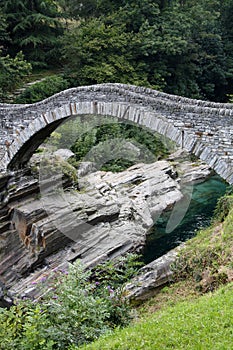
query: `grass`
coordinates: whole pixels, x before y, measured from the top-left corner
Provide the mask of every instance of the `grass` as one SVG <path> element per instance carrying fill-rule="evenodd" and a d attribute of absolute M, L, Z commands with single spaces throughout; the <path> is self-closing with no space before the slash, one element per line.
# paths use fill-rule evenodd
<path fill-rule="evenodd" d="M 190 279 L 186 279 L 188 280 L 178 282 L 164 287 L 154 296 L 147 301 L 139 307 L 137 309 L 138 320 L 142 320 L 147 316 L 171 306 L 175 306 L 177 303 L 185 301 L 192 301 L 200 297 L 200 293 L 196 288 L 195 283 Z"/>
<path fill-rule="evenodd" d="M 193 301 L 183 301 L 155 313 L 144 320 L 124 329 L 116 331 L 112 334 L 102 338 L 92 344 L 81 347 L 80 350 L 109 350 L 113 349 L 124 350 L 153 350 L 164 349 L 205 350 L 209 349 L 214 350 L 229 350 L 233 348 L 233 282 L 213 293 L 209 293 Z"/>
<path fill-rule="evenodd" d="M 213 291 L 221 285 L 233 281 L 233 209 L 232 209 L 223 223 L 218 223 L 207 229 L 200 231 L 196 237 L 187 242 L 185 248 L 180 251 L 179 259 L 174 266 L 176 280 L 183 280 L 191 278 L 195 282 L 196 288 L 203 292 Z"/>

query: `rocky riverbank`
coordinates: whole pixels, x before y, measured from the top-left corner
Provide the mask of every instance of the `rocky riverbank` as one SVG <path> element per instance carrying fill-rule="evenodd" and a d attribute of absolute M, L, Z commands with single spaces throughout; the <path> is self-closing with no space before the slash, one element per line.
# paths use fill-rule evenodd
<path fill-rule="evenodd" d="M 50 190 L 41 194 L 41 184 L 38 179 L 32 176 L 28 170 L 12 174 L 6 178 L 2 177 L 2 183 L 7 180 L 8 186 L 8 191 L 2 191 L 0 235 L 0 280 L 3 286 L 13 294 L 35 297 L 37 293 L 36 283 L 45 275 L 50 275 L 54 269 L 65 269 L 68 263 L 80 259 L 89 267 L 105 260 L 110 259 L 128 252 L 140 252 L 144 247 L 147 235 L 161 213 L 172 208 L 183 196 L 180 185 L 184 182 L 203 181 L 211 174 L 210 167 L 201 163 L 193 163 L 186 157 L 178 152 L 167 160 L 160 161 L 150 164 L 138 164 L 120 173 L 97 171 L 86 174 L 92 168 L 86 166 L 87 171 L 79 171 L 79 190 L 70 189 L 71 183 L 67 180 L 61 193 L 52 188 L 52 182 L 47 186 Z"/>

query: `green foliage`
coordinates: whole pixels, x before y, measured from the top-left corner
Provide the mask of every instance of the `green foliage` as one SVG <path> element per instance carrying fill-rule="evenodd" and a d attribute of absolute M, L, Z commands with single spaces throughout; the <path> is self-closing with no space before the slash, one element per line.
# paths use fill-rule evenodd
<path fill-rule="evenodd" d="M 67 89 L 69 86 L 68 82 L 61 76 L 57 75 L 53 75 L 51 76 L 46 78 L 42 81 L 34 84 L 28 87 L 16 98 L 14 102 L 17 103 L 32 103 L 40 101 L 54 94 L 63 90 Z"/>
<path fill-rule="evenodd" d="M 6 17 L 8 25 L 8 29 L 11 41 L 8 46 L 9 53 L 14 54 L 20 50 L 22 50 L 25 55 L 26 59 L 30 61 L 34 66 L 46 66 L 47 63 L 53 64 L 58 62 L 58 38 L 62 33 L 62 27 L 57 17 L 59 16 L 57 5 L 55 1 L 47 0 L 35 0 L 31 1 L 27 0 L 23 1 L 19 0 L 15 1 L 7 0 L 2 4 L 0 5 L 2 10 Z"/>
<path fill-rule="evenodd" d="M 146 77 L 138 74 L 137 70 L 132 62 L 132 58 L 129 53 L 129 49 L 131 40 L 131 34 L 124 31 L 124 24 L 120 25 L 108 25 L 101 20 L 95 18 L 87 21 L 82 21 L 71 30 L 67 31 L 63 38 L 63 55 L 64 59 L 67 63 L 66 65 L 67 73 L 73 85 L 81 85 L 108 82 L 137 83 L 143 85 L 148 84 Z"/>
<path fill-rule="evenodd" d="M 231 23 L 232 23 L 233 17 L 233 1 L 231 0 L 227 0 L 222 3 L 222 5 L 220 9 L 221 16 L 220 18 L 222 31 L 222 35 L 224 42 L 224 51 L 226 56 L 226 60 L 227 78 L 228 84 L 227 89 L 227 93 L 232 94 L 233 92 L 232 85 L 233 87 L 233 31 Z"/>
<path fill-rule="evenodd" d="M 91 115 L 92 116 L 76 116 L 66 121 L 56 129 L 56 131 L 52 133 L 47 141 L 50 146 L 57 148 L 70 148 L 76 141 L 80 137 L 84 134 L 90 132 L 97 124 L 98 126 L 99 117 Z"/>
<path fill-rule="evenodd" d="M 10 310 L 0 309 L 0 317 L 1 321 L 0 336 L 1 342 L 0 349 L 5 350 L 9 350 L 13 348 L 20 350 L 34 350 L 32 349 L 48 350 L 53 349 L 53 341 L 49 340 L 47 341 L 44 334 L 49 324 L 46 314 L 46 311 L 41 309 L 40 305 L 27 300 L 27 302 L 22 302 L 17 305 L 10 308 Z"/>
<path fill-rule="evenodd" d="M 98 265 L 92 269 L 91 279 L 101 284 L 110 285 L 115 289 L 122 286 L 122 285 L 130 280 L 135 274 L 137 270 L 142 264 L 140 260 L 140 256 L 135 254 L 129 253 L 127 255 L 119 257 L 114 260 L 108 260 L 103 263 Z"/>
<path fill-rule="evenodd" d="M 101 296 L 94 296 L 93 290 L 95 287 L 88 282 L 89 273 L 84 271 L 82 266 L 77 262 L 74 266 L 70 266 L 68 273 L 63 279 L 58 278 L 58 282 L 55 286 L 48 302 L 47 309 L 50 325 L 47 329 L 49 337 L 55 342 L 58 349 L 63 349 L 69 344 L 81 344 L 85 342 L 91 341 L 108 330 L 108 326 L 106 323 L 109 314 L 107 304 Z"/>
<path fill-rule="evenodd" d="M 106 171 L 121 171 L 138 162 L 152 162 L 167 155 L 168 154 L 168 150 L 159 137 L 143 129 L 130 124 L 120 123 L 108 124 L 110 123 L 93 128 L 91 131 L 82 134 L 80 138 L 76 140 L 71 149 L 76 154 L 76 160 L 80 162 L 85 156 L 87 160 L 94 162 L 97 168 Z"/>
<path fill-rule="evenodd" d="M 59 157 L 49 155 L 45 154 L 42 159 L 43 173 L 44 175 L 45 173 L 48 179 L 59 174 L 61 174 L 65 179 L 69 179 L 72 183 L 76 184 L 78 179 L 77 178 L 76 170 L 71 164 Z"/>
<path fill-rule="evenodd" d="M 71 164 L 78 168 L 80 161 L 90 161 L 94 163 L 96 169 L 115 172 L 124 170 L 134 164 L 142 162 L 151 163 L 168 155 L 170 150 L 173 149 L 173 144 L 156 133 L 152 133 L 143 128 L 127 123 L 121 123 L 115 118 L 95 116 L 82 116 L 73 118 L 64 123 L 52 133 L 50 137 L 47 141 L 49 147 L 62 148 L 69 148 L 75 153 L 75 159 L 70 160 Z"/>
<path fill-rule="evenodd" d="M 87 0 L 84 2 L 81 0 L 59 0 L 58 2 L 69 16 L 72 18 L 80 19 L 81 18 L 85 18 L 85 19 L 98 16 L 102 13 L 103 14 L 107 11 L 113 6 L 113 2 L 108 0 L 103 1 L 101 0 Z"/>
<path fill-rule="evenodd" d="M 24 80 L 31 72 L 31 64 L 25 61 L 22 52 L 19 52 L 13 59 L 8 55 L 3 57 L 0 50 L 0 99 L 3 101 L 7 100 L 7 95 L 20 85 Z"/>
<path fill-rule="evenodd" d="M 6 46 L 9 41 L 9 34 L 7 32 L 7 24 L 6 17 L 2 12 L 0 9 L 0 47 L 2 50 Z"/>
<path fill-rule="evenodd" d="M 113 329 L 117 326 L 124 326 L 128 324 L 131 318 L 130 310 L 130 306 L 128 302 L 124 297 L 124 284 L 129 281 L 132 277 L 136 275 L 137 271 L 142 264 L 138 255 L 129 253 L 125 256 L 119 257 L 113 260 L 109 260 L 103 263 L 98 265 L 92 269 L 91 274 L 90 280 L 94 282 L 96 287 L 94 291 L 94 295 L 97 295 L 105 298 L 108 302 L 108 310 L 109 314 L 108 323 Z M 107 296 L 110 295 L 110 298 Z"/>
<path fill-rule="evenodd" d="M 218 200 L 218 201 L 214 214 L 214 220 L 216 220 L 220 222 L 223 222 L 224 220 L 228 215 L 230 211 L 233 206 L 233 196 L 228 194 L 223 196 Z"/>
<path fill-rule="evenodd" d="M 94 340 L 102 334 L 118 326 L 128 324 L 130 317 L 130 309 L 128 303 L 125 299 L 123 294 L 122 285 L 128 278 L 134 274 L 137 264 L 133 255 L 130 255 L 117 261 L 118 265 L 107 263 L 96 268 L 95 273 L 102 270 L 101 281 L 96 281 L 92 272 L 86 271 L 79 261 L 70 265 L 68 270 L 57 270 L 54 275 L 42 278 L 38 285 L 41 290 L 42 298 L 31 301 L 27 299 L 18 301 L 17 305 L 14 306 L 8 310 L 4 309 L 0 309 L 0 349 L 5 350 L 15 348 L 18 350 L 42 350 L 65 349 L 70 345 L 80 345 Z M 122 280 L 118 279 L 120 274 Z"/>
<path fill-rule="evenodd" d="M 232 18 L 233 0 L 222 1 L 218 0 L 197 1 L 163 0 L 159 1 L 147 0 L 114 1 L 92 0 L 85 1 L 67 0 L 58 0 L 20 1 L 7 0 L 0 3 L 0 44 L 6 54 L 14 57 L 21 49 L 33 67 L 51 65 L 64 66 L 66 78 L 72 86 L 109 82 L 119 82 L 145 86 L 184 96 L 226 102 L 228 94 L 232 94 L 233 70 L 233 59 Z"/>
<path fill-rule="evenodd" d="M 70 27 L 63 38 L 63 56 L 66 62 L 67 73 L 73 85 L 78 85 L 107 82 L 120 82 L 148 86 L 164 90 L 168 92 L 192 97 L 223 101 L 226 97 L 227 87 L 232 78 L 232 60 L 226 57 L 230 57 L 231 37 L 226 25 L 230 23 L 230 12 L 225 11 L 230 5 L 222 4 L 217 0 L 199 1 L 198 3 L 193 1 L 134 1 L 108 1 L 104 9 L 102 1 L 91 1 L 81 8 L 79 1 L 76 7 L 76 16 L 81 19 L 77 25 Z M 84 15 L 83 10 L 88 12 Z M 70 1 L 74 7 L 74 2 Z"/>

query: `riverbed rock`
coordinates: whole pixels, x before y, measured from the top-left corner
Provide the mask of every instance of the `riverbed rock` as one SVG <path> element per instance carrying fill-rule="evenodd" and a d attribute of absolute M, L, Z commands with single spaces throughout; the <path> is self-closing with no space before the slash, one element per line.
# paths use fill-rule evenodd
<path fill-rule="evenodd" d="M 162 213 L 171 209 L 182 197 L 180 176 L 176 175 L 177 171 L 170 162 L 164 160 L 149 164 L 137 164 L 120 173 L 96 171 L 79 178 L 79 190 L 63 188 L 59 177 L 48 175 L 48 179 L 43 179 L 42 183 L 24 171 L 13 174 L 7 180 L 9 184 L 5 203 L 0 212 L 0 279 L 13 295 L 36 297 L 38 292 L 35 282 L 41 279 L 44 275 L 49 276 L 54 269 L 66 269 L 68 264 L 79 258 L 87 267 L 91 267 L 100 262 L 114 258 L 127 252 L 138 252 L 142 251 L 151 228 Z M 43 181 L 48 183 L 45 187 Z"/>
<path fill-rule="evenodd" d="M 175 152 L 169 156 L 167 160 L 170 161 L 173 166 L 177 171 L 180 177 L 180 181 L 181 181 L 183 185 L 188 184 L 195 184 L 200 183 L 206 180 L 212 175 L 213 175 L 213 171 L 209 165 L 208 165 L 204 162 L 198 159 L 193 160 L 193 156 L 190 155 L 187 151 L 183 149 L 180 149 Z"/>
<path fill-rule="evenodd" d="M 13 299 L 6 288 L 4 284 L 0 282 L 0 308 L 10 308 L 13 304 Z"/>
<path fill-rule="evenodd" d="M 156 294 L 161 287 L 173 281 L 173 276 L 172 265 L 176 260 L 178 252 L 178 248 L 171 251 L 159 258 L 146 265 L 139 270 L 137 276 L 132 279 L 125 287 L 126 296 L 130 301 L 130 302 L 135 304 L 139 304 L 150 298 Z"/>
<path fill-rule="evenodd" d="M 95 167 L 94 163 L 89 161 L 84 161 L 86 162 L 81 162 L 78 167 L 78 171 L 77 173 L 79 178 L 89 174 L 90 173 L 97 171 L 97 169 Z"/>
<path fill-rule="evenodd" d="M 75 156 L 75 155 L 71 150 L 67 149 L 59 149 L 54 152 L 54 156 L 60 157 L 60 158 L 64 160 L 68 160 L 70 158 Z"/>

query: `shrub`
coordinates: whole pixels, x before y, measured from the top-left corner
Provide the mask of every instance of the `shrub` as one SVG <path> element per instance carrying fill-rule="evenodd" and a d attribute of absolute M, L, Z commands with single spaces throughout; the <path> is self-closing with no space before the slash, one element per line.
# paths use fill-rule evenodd
<path fill-rule="evenodd" d="M 16 98 L 14 102 L 17 103 L 34 103 L 40 101 L 57 93 L 68 88 L 69 86 L 68 82 L 62 76 L 58 75 L 55 75 L 48 77 L 43 80 L 32 85 L 28 87 Z"/>
<path fill-rule="evenodd" d="M 108 307 L 108 303 L 100 296 L 94 295 L 93 291 L 94 287 L 88 280 L 90 273 L 88 272 L 84 272 L 83 266 L 78 263 L 69 266 L 69 270 L 62 278 L 58 277 L 57 282 L 52 288 L 52 292 L 48 294 L 43 304 L 46 305 L 46 309 L 48 314 L 49 324 L 46 331 L 48 338 L 56 343 L 56 349 L 63 349 L 70 344 L 75 344 L 79 345 L 85 342 L 92 341 L 109 329 L 106 320 L 109 316 Z"/>
<path fill-rule="evenodd" d="M 233 206 L 233 196 L 228 194 L 226 194 L 219 199 L 214 213 L 214 220 L 216 220 L 220 222 L 223 222 L 225 218 L 226 218 L 230 211 Z"/>
<path fill-rule="evenodd" d="M 114 260 L 108 260 L 103 263 L 98 265 L 92 269 L 91 279 L 99 282 L 104 283 L 111 284 L 115 289 L 121 286 L 125 283 L 129 281 L 136 273 L 138 269 L 142 264 L 140 260 L 140 256 L 135 254 L 129 253 L 127 255 L 119 257 Z"/>
<path fill-rule="evenodd" d="M 12 307 L 8 310 L 0 308 L 0 318 L 1 322 L 0 333 L 0 349 L 5 350 L 10 350 L 14 349 L 21 350 L 48 350 L 53 349 L 53 345 L 54 343 L 52 339 L 47 339 L 46 334 L 47 327 L 49 326 L 49 321 L 47 317 L 46 310 L 42 310 L 40 304 L 35 304 L 28 300 L 27 301 L 23 301 Z"/>
<path fill-rule="evenodd" d="M 81 346 L 81 344 L 90 342 L 115 327 L 127 324 L 130 319 L 130 308 L 123 294 L 122 285 L 118 277 L 115 282 L 114 276 L 121 275 L 123 283 L 135 270 L 134 263 L 134 258 L 131 254 L 128 258 L 118 260 L 118 268 L 113 264 L 107 263 L 95 269 L 95 273 L 90 271 L 84 271 L 84 268 L 79 261 L 69 265 L 68 271 L 56 271 L 54 275 L 47 278 L 43 278 L 38 286 L 41 290 L 42 297 L 37 300 L 21 300 L 9 310 L 4 309 L 0 309 L 0 320 L 1 324 L 0 333 L 0 349 L 9 350 L 13 348 L 20 350 L 42 350 L 65 349 L 71 345 Z M 102 269 L 103 272 L 101 280 L 97 281 L 94 276 Z M 110 275 L 110 265 L 113 269 Z"/>
<path fill-rule="evenodd" d="M 20 52 L 13 58 L 8 55 L 6 56 L 2 56 L 2 52 L 0 49 L 0 98 L 2 102 L 7 102 L 7 98 L 9 97 L 9 94 L 22 84 L 26 77 L 30 74 L 32 69 L 31 64 L 24 60 L 24 55 Z"/>

